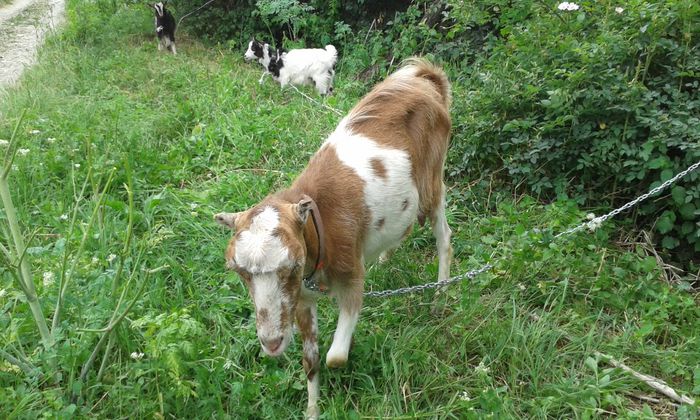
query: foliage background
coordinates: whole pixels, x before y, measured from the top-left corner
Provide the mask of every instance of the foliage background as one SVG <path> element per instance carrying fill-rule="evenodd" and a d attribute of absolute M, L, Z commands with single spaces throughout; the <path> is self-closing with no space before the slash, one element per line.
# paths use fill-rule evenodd
<path fill-rule="evenodd" d="M 520 192 L 529 192 L 545 200 L 568 197 L 588 206 L 613 207 L 637 196 L 700 159 L 700 42 L 700 4 L 692 0 L 611 2 L 581 2 L 578 11 L 559 11 L 554 2 L 493 0 L 465 2 L 390 1 L 362 2 L 263 0 L 255 2 L 218 2 L 208 11 L 185 23 L 209 40 L 227 42 L 238 52 L 252 35 L 291 47 L 301 45 L 320 46 L 333 41 L 341 50 L 341 67 L 362 81 L 377 82 L 405 58 L 415 54 L 428 55 L 448 65 L 455 85 L 455 126 L 450 168 L 455 180 L 496 176 L 498 181 Z M 670 198 L 645 204 L 627 218 L 639 226 L 654 225 L 657 243 L 682 265 L 697 264 L 700 253 L 700 176 L 696 173 L 672 190 Z M 177 1 L 180 11 L 194 8 L 196 1 Z"/>

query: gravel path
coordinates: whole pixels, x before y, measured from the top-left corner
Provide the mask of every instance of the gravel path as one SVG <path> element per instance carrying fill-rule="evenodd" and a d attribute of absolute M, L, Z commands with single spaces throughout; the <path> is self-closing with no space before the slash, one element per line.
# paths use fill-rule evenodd
<path fill-rule="evenodd" d="M 36 58 L 37 49 L 49 31 L 56 29 L 63 19 L 64 13 L 65 0 L 17 0 L 13 3 L 0 8 L 0 90 L 13 84 L 20 76 L 22 71 L 25 67 L 33 64 Z"/>

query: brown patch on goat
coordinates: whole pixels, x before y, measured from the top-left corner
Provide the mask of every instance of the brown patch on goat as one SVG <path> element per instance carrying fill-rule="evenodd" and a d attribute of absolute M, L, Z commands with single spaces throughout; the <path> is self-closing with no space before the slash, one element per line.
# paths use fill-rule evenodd
<path fill-rule="evenodd" d="M 374 173 L 376 177 L 383 179 L 386 179 L 387 175 L 387 171 L 384 164 L 383 163 L 380 158 L 373 158 L 370 160 L 370 164 Z"/>
<path fill-rule="evenodd" d="M 330 289 L 336 284 L 341 286 L 345 283 L 356 281 L 358 274 L 364 272 L 361 262 L 365 236 L 369 220 L 369 212 L 364 202 L 364 183 L 352 168 L 347 167 L 339 160 L 334 145 L 324 145 L 311 159 L 307 167 L 289 189 L 275 194 L 276 199 L 289 203 L 298 203 L 305 193 L 315 201 L 323 220 L 325 252 L 324 273 Z M 306 246 L 306 264 L 304 272 L 309 274 L 313 269 L 318 251 L 318 240 L 311 216 L 309 216 L 303 228 L 303 235 L 299 238 Z"/>
<path fill-rule="evenodd" d="M 261 308 L 257 313 L 257 322 L 260 323 L 264 323 L 268 322 L 269 318 L 269 311 L 265 308 Z"/>
<path fill-rule="evenodd" d="M 376 228 L 377 230 L 381 230 L 383 227 L 385 223 L 385 219 L 384 218 L 380 218 L 376 223 Z"/>
<path fill-rule="evenodd" d="M 303 340 L 305 343 L 304 348 L 304 352 L 302 360 L 303 366 L 308 380 L 311 381 L 318 372 L 319 371 L 320 361 L 317 343 L 317 327 L 314 323 L 311 309 L 307 307 L 300 309 L 298 309 L 296 314 L 297 324 Z"/>

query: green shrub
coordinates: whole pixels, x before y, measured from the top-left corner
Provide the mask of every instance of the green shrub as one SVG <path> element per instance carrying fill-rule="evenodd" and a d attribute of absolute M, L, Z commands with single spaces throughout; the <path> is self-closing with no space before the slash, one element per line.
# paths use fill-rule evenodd
<path fill-rule="evenodd" d="M 668 179 L 700 158 L 700 132 L 698 84 L 700 80 L 700 5 L 692 1 L 630 2 L 621 11 L 602 4 L 583 2 L 579 11 L 557 11 L 555 5 L 523 2 L 517 20 L 506 18 L 493 20 L 499 39 L 490 51 L 470 66 L 456 97 L 453 175 L 475 177 L 502 170 L 502 179 L 547 198 L 570 196 L 587 205 L 617 205 Z M 695 173 L 672 189 L 670 198 L 646 203 L 637 210 L 637 221 L 646 225 L 654 224 L 664 248 L 680 250 L 684 260 L 700 249 L 700 228 L 697 217 L 700 206 L 700 174 Z M 467 26 L 474 16 L 471 7 L 453 10 L 453 17 Z M 493 10 L 499 2 L 482 2 Z"/>

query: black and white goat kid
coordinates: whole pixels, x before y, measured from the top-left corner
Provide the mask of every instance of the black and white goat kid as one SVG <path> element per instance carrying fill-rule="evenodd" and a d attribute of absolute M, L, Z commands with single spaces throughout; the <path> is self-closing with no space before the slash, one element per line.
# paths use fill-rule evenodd
<path fill-rule="evenodd" d="M 158 50 L 161 51 L 165 47 L 174 54 L 177 54 L 175 43 L 175 35 L 176 23 L 174 18 L 170 11 L 166 10 L 165 6 L 161 1 L 153 5 L 155 12 L 155 28 L 158 39 Z"/>
<path fill-rule="evenodd" d="M 332 45 L 328 45 L 324 48 L 283 50 L 273 49 L 269 44 L 252 39 L 244 56 L 247 61 L 256 60 L 266 69 L 258 82 L 263 83 L 265 74 L 269 74 L 284 87 L 288 84 L 301 85 L 310 84 L 315 86 L 320 95 L 326 95 L 332 93 L 333 87 L 334 67 L 337 60 L 337 49 Z"/>

